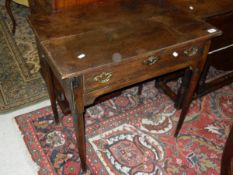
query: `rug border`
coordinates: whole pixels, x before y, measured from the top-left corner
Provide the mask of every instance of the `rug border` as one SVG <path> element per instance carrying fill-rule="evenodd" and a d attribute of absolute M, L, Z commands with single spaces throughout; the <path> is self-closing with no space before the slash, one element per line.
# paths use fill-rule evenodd
<path fill-rule="evenodd" d="M 21 118 L 26 116 L 27 117 L 26 122 L 30 129 L 34 131 L 35 131 L 34 127 L 32 127 L 32 125 L 31 121 L 36 118 L 42 117 L 42 115 L 40 114 L 36 116 L 33 114 L 42 109 L 38 109 L 38 110 L 34 111 L 18 116 L 14 117 L 15 120 L 21 133 L 23 137 L 24 142 L 28 150 L 33 161 L 38 165 L 39 169 L 38 172 L 37 170 L 38 175 L 45 175 L 44 172 L 53 173 L 48 175 L 57 175 L 54 169 L 50 167 L 52 167 L 52 166 L 49 161 L 44 154 L 43 150 L 42 149 L 40 144 L 39 144 L 37 136 L 34 133 L 36 132 L 31 132 L 32 135 L 33 136 L 28 138 L 33 138 L 33 140 L 29 140 L 35 143 L 36 143 L 36 148 L 33 149 L 28 143 L 26 140 L 25 130 L 24 130 L 22 126 L 20 126 L 19 116 Z M 36 149 L 39 150 L 39 154 L 43 154 L 41 155 L 42 159 L 46 162 L 46 168 L 44 168 L 40 162 L 42 161 L 36 161 L 36 157 L 34 153 L 33 155 L 33 151 Z M 44 113 L 42 114 L 49 115 L 53 113 L 51 109 L 51 107 L 44 107 L 44 109 L 49 109 L 51 110 Z M 31 112 L 33 116 L 29 117 L 28 116 Z"/>
<path fill-rule="evenodd" d="M 24 82 L 28 82 L 34 80 L 39 80 L 41 79 L 43 81 L 42 77 L 40 75 L 38 71 L 37 75 L 32 76 L 28 73 L 28 70 L 24 64 L 24 62 L 18 57 L 22 57 L 18 47 L 14 41 L 10 31 L 9 27 L 4 18 L 2 11 L 0 11 L 0 26 L 2 30 L 3 34 L 3 38 L 6 42 L 9 49 L 12 55 L 12 58 L 17 66 L 19 70 L 19 72 Z M 0 93 L 2 94 L 3 104 L 0 109 L 0 114 L 3 115 L 8 113 L 13 112 L 19 109 L 32 105 L 36 104 L 48 99 L 48 97 L 47 90 L 42 93 L 38 93 L 38 96 L 28 97 L 22 100 L 24 102 L 18 103 L 13 103 L 9 104 L 6 100 L 4 96 L 4 93 Z M 1 91 L 2 87 L 0 84 L 0 89 Z M 0 8 L 5 8 L 1 5 L 2 7 Z M 23 71 L 23 70 L 27 70 L 27 71 Z"/>

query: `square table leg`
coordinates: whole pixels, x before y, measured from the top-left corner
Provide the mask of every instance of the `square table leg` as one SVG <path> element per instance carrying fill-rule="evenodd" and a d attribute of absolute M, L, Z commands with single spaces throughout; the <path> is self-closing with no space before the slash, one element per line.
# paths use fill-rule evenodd
<path fill-rule="evenodd" d="M 56 96 L 54 80 L 54 76 L 51 69 L 45 59 L 45 55 L 42 52 L 38 44 L 38 50 L 40 62 L 41 68 L 40 67 L 41 74 L 44 79 L 46 83 L 48 92 L 50 99 L 51 105 L 55 120 L 56 123 L 59 123 L 58 108 L 57 110 Z"/>
<path fill-rule="evenodd" d="M 195 66 L 191 67 L 192 73 L 192 75 L 188 86 L 188 90 L 185 95 L 182 104 L 182 109 L 177 126 L 175 132 L 174 136 L 177 137 L 185 119 L 186 114 L 188 113 L 189 107 L 192 101 L 193 97 L 195 91 L 200 78 L 201 73 L 205 65 L 207 59 L 209 47 L 210 47 L 210 41 L 208 41 L 205 46 L 203 50 L 202 58 L 200 60 Z"/>
<path fill-rule="evenodd" d="M 80 158 L 81 163 L 81 167 L 84 173 L 87 170 L 86 165 L 86 148 L 85 129 L 84 109 L 83 89 L 83 78 L 81 75 L 80 77 L 76 77 L 71 80 L 71 95 L 72 99 L 71 106 L 72 115 L 74 120 L 73 119 L 74 124 L 75 132 L 77 143 L 78 150 Z"/>

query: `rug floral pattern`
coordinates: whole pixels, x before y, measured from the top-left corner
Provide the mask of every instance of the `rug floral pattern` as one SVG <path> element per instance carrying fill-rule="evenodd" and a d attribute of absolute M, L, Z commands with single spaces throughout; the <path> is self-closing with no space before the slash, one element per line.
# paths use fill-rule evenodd
<path fill-rule="evenodd" d="M 230 126 L 233 122 L 233 85 L 227 86 L 204 97 L 193 102 L 185 122 L 179 136 L 176 140 L 173 135 L 177 122 L 180 111 L 174 110 L 173 103 L 169 98 L 155 88 L 153 82 L 144 84 L 142 96 L 137 96 L 137 87 L 132 88 L 125 91 L 119 96 L 94 106 L 87 109 L 85 116 L 86 121 L 87 157 L 88 168 L 90 173 L 98 175 L 119 175 L 123 174 L 128 175 L 179 175 L 183 174 L 190 175 L 218 175 L 220 171 L 220 161 L 223 148 Z M 60 124 L 56 125 L 50 108 L 44 108 L 34 112 L 20 116 L 16 118 L 18 124 L 24 136 L 24 139 L 33 158 L 40 167 L 38 174 L 43 175 L 47 174 L 68 175 L 72 175 L 83 174 L 80 170 L 80 162 L 76 147 L 76 140 L 74 135 L 73 120 L 71 116 L 60 116 Z"/>
<path fill-rule="evenodd" d="M 28 8 L 21 6 L 17 5 L 13 3 L 12 5 L 15 18 L 17 23 L 17 27 L 15 35 L 12 35 L 11 30 L 11 21 L 6 13 L 4 6 L 0 5 L 0 50 L 1 51 L 0 58 L 0 113 L 7 112 L 11 111 L 16 109 L 42 100 L 47 98 L 47 93 L 46 86 L 39 73 L 39 61 L 35 43 L 35 39 L 32 31 L 29 25 L 26 20 L 26 18 L 29 14 Z"/>

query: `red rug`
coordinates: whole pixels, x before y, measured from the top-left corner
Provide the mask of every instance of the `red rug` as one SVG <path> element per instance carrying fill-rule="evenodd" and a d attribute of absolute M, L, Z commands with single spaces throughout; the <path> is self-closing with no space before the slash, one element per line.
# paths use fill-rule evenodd
<path fill-rule="evenodd" d="M 120 96 L 87 109 L 86 118 L 87 157 L 88 168 L 92 174 L 105 175 L 109 174 L 118 175 L 184 175 L 218 175 L 220 171 L 220 161 L 223 148 L 230 126 L 233 121 L 233 85 L 225 87 L 200 99 L 193 102 L 188 115 L 178 138 L 172 137 L 178 120 L 179 112 L 174 109 L 172 101 L 166 96 L 153 87 L 153 83 L 147 83 L 143 89 L 143 94 L 139 97 L 137 94 L 137 88 L 133 88 L 126 91 Z M 75 144 L 76 144 L 71 116 L 61 116 L 61 121 L 59 125 L 54 125 L 53 115 L 50 108 L 44 108 L 34 112 L 17 117 L 16 119 L 20 129 L 23 133 L 25 142 L 31 154 L 33 159 L 40 167 L 38 174 L 43 175 L 75 175 L 82 174 L 80 170 L 79 158 Z"/>

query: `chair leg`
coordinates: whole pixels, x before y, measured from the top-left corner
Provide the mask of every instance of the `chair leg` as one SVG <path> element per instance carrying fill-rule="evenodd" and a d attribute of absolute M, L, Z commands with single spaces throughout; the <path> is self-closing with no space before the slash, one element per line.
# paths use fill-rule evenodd
<path fill-rule="evenodd" d="M 16 24 L 16 22 L 13 15 L 11 8 L 11 4 L 12 0 L 5 0 L 5 5 L 7 12 L 11 19 L 13 27 L 12 29 L 12 33 L 15 34 Z"/>

